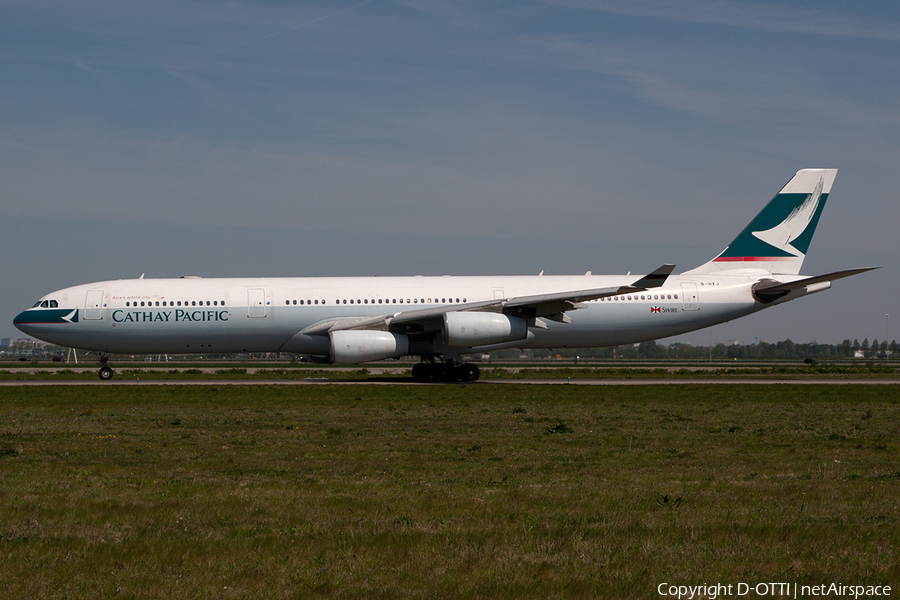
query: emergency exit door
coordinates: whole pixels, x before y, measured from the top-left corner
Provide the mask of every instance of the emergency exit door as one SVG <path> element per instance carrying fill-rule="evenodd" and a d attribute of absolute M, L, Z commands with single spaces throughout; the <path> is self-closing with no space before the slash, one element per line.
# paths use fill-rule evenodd
<path fill-rule="evenodd" d="M 681 284 L 683 295 L 683 310 L 688 311 L 696 311 L 700 309 L 698 290 L 696 283 L 683 283 Z"/>

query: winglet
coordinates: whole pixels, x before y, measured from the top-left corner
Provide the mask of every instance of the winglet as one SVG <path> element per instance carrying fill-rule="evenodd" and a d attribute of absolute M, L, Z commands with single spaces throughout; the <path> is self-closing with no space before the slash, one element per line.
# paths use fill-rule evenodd
<path fill-rule="evenodd" d="M 669 275 L 675 270 L 675 264 L 665 264 L 640 279 L 629 286 L 629 288 L 647 289 L 659 287 L 664 285 Z"/>

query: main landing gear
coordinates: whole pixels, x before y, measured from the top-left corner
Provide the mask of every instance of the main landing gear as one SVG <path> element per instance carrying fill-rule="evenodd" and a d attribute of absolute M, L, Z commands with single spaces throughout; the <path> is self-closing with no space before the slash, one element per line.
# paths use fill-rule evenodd
<path fill-rule="evenodd" d="M 108 366 L 108 357 L 106 353 L 102 351 L 98 356 L 101 366 L 98 373 L 101 380 L 107 381 L 112 379 L 114 375 L 114 372 L 112 368 Z"/>
<path fill-rule="evenodd" d="M 412 376 L 415 381 L 421 382 L 434 381 L 438 382 L 461 381 L 475 381 L 479 379 L 480 375 L 480 369 L 477 365 L 470 363 L 457 363 L 454 361 L 442 361 L 438 362 L 433 359 L 423 359 L 423 361 L 413 366 L 412 371 Z"/>

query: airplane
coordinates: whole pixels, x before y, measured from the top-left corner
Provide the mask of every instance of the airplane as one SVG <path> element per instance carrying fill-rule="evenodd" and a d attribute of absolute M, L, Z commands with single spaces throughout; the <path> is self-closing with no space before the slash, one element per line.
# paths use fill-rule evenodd
<path fill-rule="evenodd" d="M 718 324 L 830 288 L 833 281 L 877 268 L 858 268 L 809 277 L 798 275 L 838 169 L 801 169 L 721 253 L 701 266 L 673 276 L 674 265 L 666 264 L 643 276 L 622 275 L 516 276 L 204 278 L 196 277 L 111 280 L 65 288 L 46 295 L 14 318 L 14 325 L 24 333 L 53 344 L 99 352 L 101 380 L 114 377 L 106 354 L 277 352 L 308 354 L 316 362 L 355 364 L 409 356 L 422 358 L 411 370 L 416 381 L 478 380 L 480 368 L 462 357 L 510 348 L 572 348 L 612 346 L 665 338 Z"/>

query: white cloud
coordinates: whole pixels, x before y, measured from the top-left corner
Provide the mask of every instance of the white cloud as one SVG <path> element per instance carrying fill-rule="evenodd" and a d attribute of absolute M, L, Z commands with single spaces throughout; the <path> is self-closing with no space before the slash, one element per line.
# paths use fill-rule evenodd
<path fill-rule="evenodd" d="M 884 15 L 860 14 L 869 7 L 856 4 L 841 4 L 841 8 L 852 6 L 854 10 L 835 10 L 821 7 L 799 6 L 795 3 L 752 2 L 729 0 L 611 0 L 597 1 L 575 0 L 545 0 L 551 5 L 582 10 L 603 12 L 645 18 L 654 18 L 686 23 L 706 24 L 791 34 L 807 34 L 894 41 L 900 40 L 900 21 L 892 14 Z"/>

